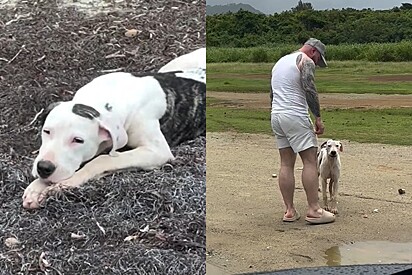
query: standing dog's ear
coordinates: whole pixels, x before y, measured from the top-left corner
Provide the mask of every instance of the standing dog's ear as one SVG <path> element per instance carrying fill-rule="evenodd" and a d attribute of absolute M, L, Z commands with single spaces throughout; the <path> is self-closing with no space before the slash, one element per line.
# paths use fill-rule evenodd
<path fill-rule="evenodd" d="M 325 148 L 326 145 L 328 141 L 326 141 L 322 143 L 320 147 L 320 149 Z"/>
<path fill-rule="evenodd" d="M 48 105 L 48 107 L 39 112 L 37 116 L 37 120 L 41 122 L 39 123 L 43 126 L 48 115 L 51 111 L 53 109 L 61 103 L 60 101 L 58 102 L 54 102 Z"/>
<path fill-rule="evenodd" d="M 108 113 L 102 114 L 101 117 L 97 118 L 99 122 L 99 126 L 104 130 L 108 132 L 112 141 L 112 148 L 110 152 L 110 155 L 114 156 L 116 155 L 115 151 L 122 148 L 126 145 L 128 141 L 128 137 L 125 129 L 122 122 L 118 118 L 114 117 L 110 112 Z"/>
<path fill-rule="evenodd" d="M 338 142 L 340 146 L 339 150 L 342 152 L 343 152 L 343 145 L 339 140 Z"/>

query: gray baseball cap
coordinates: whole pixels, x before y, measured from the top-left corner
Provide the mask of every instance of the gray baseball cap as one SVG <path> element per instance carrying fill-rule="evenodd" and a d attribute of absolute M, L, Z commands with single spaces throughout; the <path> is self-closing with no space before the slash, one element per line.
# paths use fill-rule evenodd
<path fill-rule="evenodd" d="M 321 57 L 321 58 L 318 63 L 319 67 L 327 67 L 327 63 L 325 59 L 326 46 L 319 40 L 315 38 L 309 38 L 305 43 L 305 45 L 309 45 L 315 48 L 320 53 Z"/>

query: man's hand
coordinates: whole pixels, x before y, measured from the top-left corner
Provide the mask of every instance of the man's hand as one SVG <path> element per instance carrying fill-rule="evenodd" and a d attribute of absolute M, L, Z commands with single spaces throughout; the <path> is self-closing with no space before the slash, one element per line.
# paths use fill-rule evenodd
<path fill-rule="evenodd" d="M 320 135 L 322 135 L 324 132 L 324 125 L 322 120 L 321 117 L 316 117 L 315 124 L 315 134 Z"/>

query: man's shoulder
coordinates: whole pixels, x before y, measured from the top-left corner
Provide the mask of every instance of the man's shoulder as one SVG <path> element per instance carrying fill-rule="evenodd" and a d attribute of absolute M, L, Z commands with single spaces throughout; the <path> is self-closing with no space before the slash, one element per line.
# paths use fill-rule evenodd
<path fill-rule="evenodd" d="M 294 64 L 297 65 L 296 60 L 298 60 L 298 58 L 301 52 L 297 51 L 296 51 L 283 56 L 277 60 L 277 61 L 272 68 L 272 73 L 274 69 L 278 67 L 290 66 Z"/>

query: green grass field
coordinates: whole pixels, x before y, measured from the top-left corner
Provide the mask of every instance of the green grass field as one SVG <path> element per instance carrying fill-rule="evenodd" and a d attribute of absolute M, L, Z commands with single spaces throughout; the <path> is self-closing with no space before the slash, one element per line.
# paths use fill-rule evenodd
<path fill-rule="evenodd" d="M 403 41 L 394 43 L 374 43 L 327 45 L 327 51 L 326 56 L 327 60 L 332 61 L 340 60 L 369 61 L 373 62 L 378 61 L 391 62 L 412 61 L 412 53 L 410 50 L 412 46 L 412 41 Z M 240 62 L 250 62 L 254 63 L 265 62 L 274 62 L 282 56 L 298 49 L 302 45 L 296 44 L 280 44 L 276 44 L 257 47 L 240 48 L 224 47 L 207 47 L 207 63 Z"/>
<path fill-rule="evenodd" d="M 322 114 L 326 131 L 322 137 L 348 140 L 360 142 L 366 142 L 381 143 L 403 145 L 412 145 L 412 110 L 406 109 L 373 109 L 369 110 L 349 109 L 332 109 L 328 110 L 323 110 Z M 233 109 L 217 107 L 207 108 L 207 132 L 218 132 L 231 131 L 247 133 L 255 133 L 272 134 L 270 123 L 270 112 L 262 109 L 255 110 L 251 109 Z"/>
<path fill-rule="evenodd" d="M 317 69 L 315 76 L 317 89 L 319 93 L 367 93 L 390 94 L 412 94 L 412 62 L 377 62 L 355 61 L 331 61 L 328 68 Z M 207 65 L 207 90 L 214 91 L 245 92 L 262 92 L 267 93 L 270 89 L 270 79 L 273 63 L 211 63 Z"/>
<path fill-rule="evenodd" d="M 367 142 L 402 145 L 412 145 L 412 109 L 407 108 L 399 109 L 322 109 L 322 115 L 326 129 L 325 133 L 322 137 L 348 140 L 362 142 Z M 316 73 L 316 83 L 320 93 L 370 93 L 393 94 L 412 94 L 412 62 L 392 63 L 386 63 L 355 61 L 331 61 L 327 69 L 318 69 Z M 270 89 L 270 71 L 273 64 L 263 63 L 213 63 L 207 65 L 207 91 L 252 92 L 260 92 L 267 93 Z M 258 109 L 244 109 L 223 107 L 216 98 L 207 98 L 207 131 L 232 131 L 248 133 L 258 133 L 271 134 L 270 117 L 270 110 Z M 386 78 L 386 81 L 377 81 L 375 77 Z"/>

